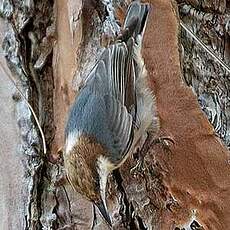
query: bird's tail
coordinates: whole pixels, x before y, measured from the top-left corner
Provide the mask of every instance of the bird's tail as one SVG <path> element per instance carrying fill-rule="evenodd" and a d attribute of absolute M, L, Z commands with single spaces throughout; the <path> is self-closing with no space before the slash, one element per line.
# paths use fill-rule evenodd
<path fill-rule="evenodd" d="M 135 1 L 130 4 L 126 14 L 123 31 L 123 41 L 127 41 L 130 37 L 133 37 L 135 41 L 139 34 L 141 37 L 142 38 L 145 28 L 148 16 L 149 11 L 150 9 L 150 5 L 147 3 L 142 3 L 139 1 Z"/>

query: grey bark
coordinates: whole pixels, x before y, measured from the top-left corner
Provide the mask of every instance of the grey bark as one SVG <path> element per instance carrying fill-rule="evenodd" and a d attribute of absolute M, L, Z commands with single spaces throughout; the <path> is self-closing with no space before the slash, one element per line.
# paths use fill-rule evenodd
<path fill-rule="evenodd" d="M 201 107 L 214 127 L 216 132 L 224 142 L 227 147 L 230 148 L 230 107 L 229 103 L 230 99 L 230 73 L 223 68 L 220 64 L 199 45 L 186 32 L 182 30 L 182 54 L 184 75 L 184 79 L 187 84 L 193 88 L 198 98 Z M 212 50 L 214 54 L 225 62 L 229 67 L 230 59 L 230 15 L 229 2 L 219 0 L 217 4 L 215 1 L 201 1 L 201 3 L 194 1 L 189 1 L 191 5 L 182 2 L 179 6 L 180 15 L 182 20 L 205 45 Z"/>

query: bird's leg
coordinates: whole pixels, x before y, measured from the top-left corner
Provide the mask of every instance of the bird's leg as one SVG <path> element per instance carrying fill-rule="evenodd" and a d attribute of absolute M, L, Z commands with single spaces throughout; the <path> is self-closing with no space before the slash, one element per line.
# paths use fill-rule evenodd
<path fill-rule="evenodd" d="M 170 147 L 170 143 L 173 144 L 175 144 L 174 140 L 170 137 L 168 136 L 164 136 L 162 137 L 154 138 L 151 144 L 151 146 L 157 144 L 161 144 L 164 151 L 167 152 L 171 152 Z"/>
<path fill-rule="evenodd" d="M 69 182 L 67 174 L 65 170 L 61 167 L 60 166 L 59 172 L 56 176 L 54 180 L 54 186 L 57 187 L 65 186 L 66 185 L 71 183 Z"/>
<path fill-rule="evenodd" d="M 142 171 L 144 162 L 144 159 L 145 155 L 140 153 L 144 152 L 142 151 L 144 147 L 148 141 L 149 137 L 148 133 L 147 132 L 145 137 L 144 135 L 139 142 L 138 144 L 139 145 L 135 147 L 135 150 L 132 156 L 133 156 L 134 159 L 137 160 L 137 164 L 130 170 L 131 175 L 134 171 L 134 174 L 136 169 L 139 171 Z"/>
<path fill-rule="evenodd" d="M 174 140 L 170 137 L 169 136 L 165 136 L 155 137 L 155 136 L 150 133 L 152 132 L 148 132 L 148 136 L 142 149 L 141 150 L 140 154 L 143 155 L 151 149 L 153 145 L 160 144 L 165 152 L 169 152 L 171 151 L 170 148 L 170 143 L 173 144 L 175 144 Z"/>
<path fill-rule="evenodd" d="M 152 146 L 157 144 L 161 144 L 165 152 L 169 152 L 170 150 L 170 145 L 169 143 L 175 144 L 174 140 L 170 137 L 157 137 L 157 138 L 152 135 L 151 132 L 147 132 L 147 136 L 145 139 L 144 143 L 141 145 L 141 149 L 137 151 L 138 157 L 138 161 L 136 165 L 136 166 L 131 169 L 131 172 L 135 170 L 136 168 L 138 171 L 142 171 L 144 167 L 143 168 L 144 162 L 144 158 L 146 153 L 150 150 Z"/>
<path fill-rule="evenodd" d="M 55 188 L 56 187 L 59 187 L 67 185 L 69 183 L 68 178 L 66 174 L 62 175 L 59 176 L 61 177 L 58 177 L 54 183 Z"/>
<path fill-rule="evenodd" d="M 63 165 L 64 160 L 63 159 L 63 149 L 61 148 L 59 148 L 55 154 L 51 155 L 49 155 L 48 161 L 53 164 L 58 165 Z M 62 171 L 59 175 L 58 174 L 54 180 L 54 186 L 56 187 L 60 187 L 66 185 L 68 181 L 67 175 L 66 175 L 65 171 Z"/>
<path fill-rule="evenodd" d="M 62 165 L 64 161 L 63 158 L 63 150 L 61 146 L 57 151 L 56 153 L 48 155 L 48 161 L 53 164 L 60 164 Z"/>

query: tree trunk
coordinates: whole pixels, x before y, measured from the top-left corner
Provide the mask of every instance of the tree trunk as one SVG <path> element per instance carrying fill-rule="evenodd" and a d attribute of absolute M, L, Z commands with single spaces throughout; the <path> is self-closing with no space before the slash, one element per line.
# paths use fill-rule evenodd
<path fill-rule="evenodd" d="M 112 218 L 114 229 L 221 229 L 228 229 L 230 225 L 230 183 L 228 178 L 230 171 L 229 149 L 230 145 L 230 112 L 229 99 L 230 73 L 186 32 L 180 26 L 180 20 L 217 56 L 229 65 L 229 18 L 230 4 L 229 0 L 211 1 L 188 1 L 149 0 L 152 7 L 145 34 L 143 48 L 143 54 L 148 74 L 149 84 L 155 95 L 160 122 L 160 131 L 158 135 L 171 137 L 175 143 L 169 146 L 170 151 L 164 151 L 161 145 L 155 145 L 145 154 L 142 172 L 135 167 L 140 157 L 135 152 L 121 168 L 110 176 L 107 191 L 107 201 L 110 214 Z M 58 181 L 64 174 L 63 162 L 58 161 L 60 150 L 63 146 L 65 121 L 67 117 L 69 108 L 88 74 L 109 39 L 114 38 L 119 31 L 124 17 L 124 13 L 130 1 L 120 0 L 95 1 L 91 0 L 64 0 L 52 1 L 46 0 L 34 1 L 2 0 L 0 4 L 0 40 L 2 47 L 0 60 L 2 80 L 0 86 L 0 130 L 3 135 L 0 142 L 1 177 L 0 190 L 0 213 L 2 217 L 0 229 L 109 229 L 91 203 L 75 193 L 68 184 L 59 185 Z M 18 90 L 24 94 L 37 116 L 45 137 L 47 148 L 46 155 L 38 126 L 30 109 Z M 9 77 L 13 78 L 16 83 L 16 89 Z"/>

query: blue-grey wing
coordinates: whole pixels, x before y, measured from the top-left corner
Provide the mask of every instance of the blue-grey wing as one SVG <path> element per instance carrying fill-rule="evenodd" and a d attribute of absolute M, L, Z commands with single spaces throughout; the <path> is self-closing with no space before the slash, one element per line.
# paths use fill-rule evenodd
<path fill-rule="evenodd" d="M 94 76 L 88 83 L 86 87 L 95 95 L 98 95 L 103 101 L 105 112 L 105 116 L 104 121 L 107 125 L 107 130 L 108 132 L 105 137 L 101 136 L 97 138 L 99 141 L 108 147 L 111 154 L 109 157 L 115 162 L 119 162 L 128 151 L 132 143 L 133 137 L 133 118 L 129 111 L 126 103 L 129 96 L 131 99 L 131 94 L 135 94 L 133 82 L 131 90 L 126 88 L 130 86 L 130 81 L 134 81 L 127 76 L 127 72 L 132 70 L 131 66 L 128 69 L 128 64 L 131 63 L 129 59 L 129 53 L 127 48 L 125 44 L 121 43 L 113 46 L 106 50 L 103 54 L 100 61 L 99 61 L 95 70 Z M 109 142 L 109 140 L 105 141 L 108 135 L 112 138 Z M 130 76 L 134 77 L 134 74 Z"/>
<path fill-rule="evenodd" d="M 78 97 L 73 106 L 70 113 L 66 128 L 66 139 L 68 142 L 71 138 L 76 139 L 78 134 L 94 137 L 100 143 L 105 146 L 108 150 L 108 157 L 114 162 L 119 162 L 124 154 L 126 153 L 130 145 L 132 130 L 132 117 L 127 111 L 126 107 L 120 103 L 117 99 L 110 95 L 102 95 L 93 93 L 90 88 L 86 87 Z"/>
<path fill-rule="evenodd" d="M 134 130 L 134 124 L 136 121 L 136 112 L 137 110 L 135 82 L 136 66 L 133 55 L 133 48 L 135 44 L 137 35 L 142 35 L 145 26 L 149 8 L 148 4 L 133 2 L 130 7 L 127 14 L 124 27 L 128 32 L 128 36 L 122 36 L 120 41 L 104 50 L 101 56 L 87 78 L 85 85 L 81 90 L 71 110 L 66 128 L 66 139 L 74 133 L 73 139 L 80 132 L 93 136 L 101 143 L 106 146 L 111 154 L 109 157 L 119 161 L 128 151 L 132 143 Z"/>
<path fill-rule="evenodd" d="M 128 88 L 128 83 L 133 81 L 133 75 L 130 80 L 130 69 L 134 68 L 129 65 L 133 65 L 132 60 L 132 52 L 131 48 L 127 46 L 124 42 L 120 42 L 105 49 L 96 65 L 93 69 L 89 77 L 85 87 L 91 87 L 95 93 L 105 94 L 109 94 L 113 96 L 123 104 L 126 106 L 125 101 L 130 90 L 133 90 L 132 95 L 134 92 L 134 84 L 131 89 Z M 133 44 L 128 43 L 131 45 Z"/>
<path fill-rule="evenodd" d="M 75 101 L 71 109 L 67 123 L 66 128 L 65 134 L 67 140 L 69 136 L 73 136 L 77 137 L 80 132 L 81 135 L 94 137 L 102 144 L 110 147 L 112 146 L 111 142 L 112 136 L 108 130 L 107 121 L 107 117 L 105 105 L 103 97 L 100 95 L 94 94 L 91 89 L 86 87 L 81 92 Z"/>
<path fill-rule="evenodd" d="M 106 118 L 108 122 L 108 129 L 110 130 L 113 140 L 113 147 L 117 155 L 112 156 L 117 158 L 117 161 L 125 155 L 128 151 L 133 139 L 133 121 L 134 116 L 131 115 L 130 110 L 131 107 L 135 107 L 135 88 L 134 84 L 135 79 L 135 75 L 132 60 L 131 51 L 132 42 L 128 43 L 129 47 L 128 45 L 122 42 L 114 45 L 107 49 L 103 54 L 99 62 L 95 71 L 95 77 L 91 84 L 98 86 L 93 90 L 97 89 L 101 95 L 103 95 L 105 105 L 106 113 Z M 102 82 L 99 85 L 98 82 Z"/>
<path fill-rule="evenodd" d="M 81 90 L 74 104 L 70 113 L 66 128 L 66 138 L 70 133 L 76 135 L 80 132 L 94 137 L 102 144 L 106 146 L 111 154 L 109 157 L 113 159 L 113 161 L 119 161 L 125 153 L 127 153 L 132 141 L 133 130 L 133 119 L 126 106 L 127 92 L 129 95 L 129 91 L 127 88 L 127 83 L 130 82 L 127 75 L 127 69 L 129 72 L 131 68 L 127 68 L 127 64 L 129 60 L 129 53 L 125 43 L 119 43 L 109 48 L 105 49 L 86 84 Z M 134 87 L 130 90 L 134 93 Z"/>
<path fill-rule="evenodd" d="M 133 120 L 132 115 L 128 113 L 127 109 L 123 104 L 122 106 L 121 102 L 114 97 L 110 95 L 105 95 L 104 98 L 108 124 L 108 128 L 110 131 L 112 137 L 113 143 L 112 141 L 112 146 L 115 151 L 114 152 L 110 157 L 113 161 L 118 163 L 128 151 L 132 143 L 133 137 Z"/>

